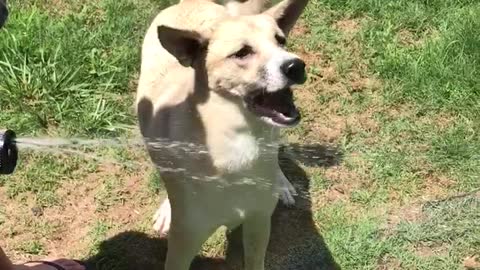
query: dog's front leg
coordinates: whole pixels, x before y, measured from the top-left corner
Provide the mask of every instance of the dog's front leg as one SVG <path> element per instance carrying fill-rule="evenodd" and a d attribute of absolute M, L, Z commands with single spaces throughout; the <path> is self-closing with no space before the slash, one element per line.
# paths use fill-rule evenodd
<path fill-rule="evenodd" d="M 169 233 L 167 256 L 164 270 L 189 270 L 192 261 L 200 250 L 202 245 L 208 238 L 212 234 L 212 230 L 208 229 L 200 223 L 187 219 L 187 217 L 182 217 L 182 219 L 175 219 L 175 216 L 172 216 L 172 226 Z"/>
<path fill-rule="evenodd" d="M 170 228 L 171 218 L 171 208 L 170 203 L 168 197 L 164 199 L 164 200 L 160 207 L 157 210 L 153 218 L 154 224 L 153 229 L 158 232 L 161 236 L 167 236 Z"/>
<path fill-rule="evenodd" d="M 243 224 L 243 238 L 244 252 L 245 270 L 264 270 L 264 264 L 265 256 L 270 236 L 271 218 L 269 215 L 256 215 L 247 219 Z"/>

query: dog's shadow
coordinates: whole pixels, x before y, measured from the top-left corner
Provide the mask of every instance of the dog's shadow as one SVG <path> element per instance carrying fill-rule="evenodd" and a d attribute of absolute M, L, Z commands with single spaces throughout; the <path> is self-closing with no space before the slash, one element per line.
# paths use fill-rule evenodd
<path fill-rule="evenodd" d="M 311 209 L 311 200 L 309 192 L 309 181 L 306 173 L 293 159 L 309 166 L 331 166 L 338 163 L 340 155 L 333 149 L 318 145 L 311 146 L 291 145 L 281 149 L 279 159 L 282 170 L 295 187 L 300 195 L 296 197 L 296 204 L 292 207 L 286 207 L 280 202 L 272 217 L 272 227 L 271 236 L 266 258 L 266 269 L 273 270 L 327 270 L 340 269 L 315 225 Z M 162 270 L 166 258 L 167 244 L 166 239 L 153 237 L 144 233 L 132 231 L 127 231 L 108 239 L 100 244 L 98 253 L 85 261 L 88 270 Z M 227 233 L 226 258 L 211 258 L 197 257 L 192 264 L 191 270 L 240 270 L 243 259 L 243 250 L 240 227 L 232 232 Z"/>

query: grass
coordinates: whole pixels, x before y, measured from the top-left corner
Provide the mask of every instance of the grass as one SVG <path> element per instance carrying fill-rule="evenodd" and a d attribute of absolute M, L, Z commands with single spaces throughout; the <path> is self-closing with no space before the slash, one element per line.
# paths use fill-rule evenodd
<path fill-rule="evenodd" d="M 24 252 L 28 254 L 37 255 L 45 255 L 45 253 L 43 245 L 37 241 L 28 241 L 30 242 L 23 243 L 23 244 L 20 248 L 21 251 Z"/>
<path fill-rule="evenodd" d="M 310 207 L 315 228 L 323 236 L 326 246 L 342 269 L 464 269 L 463 260 L 480 255 L 479 223 L 480 147 L 480 2 L 473 0 L 356 0 L 312 0 L 289 41 L 289 46 L 306 60 L 309 68 L 309 79 L 306 86 L 295 94 L 305 119 L 298 127 L 284 133 L 287 142 L 304 146 L 318 144 L 337 150 L 325 154 L 320 164 L 299 158 L 302 168 L 310 177 Z M 19 136 L 67 136 L 97 138 L 112 137 L 126 138 L 135 132 L 136 121 L 132 108 L 138 71 L 141 40 L 148 25 L 159 10 L 169 4 L 165 1 L 116 0 L 62 1 L 30 1 L 10 0 L 11 16 L 6 28 L 0 31 L 0 122 L 3 127 L 15 130 Z M 52 254 L 82 258 L 102 253 L 105 241 L 130 229 L 152 235 L 150 218 L 163 195 L 162 183 L 150 167 L 143 149 L 102 147 L 81 149 L 87 155 L 71 155 L 66 152 L 52 153 L 22 151 L 18 170 L 14 175 L 0 178 L 0 234 L 5 235 L 0 244 L 15 261 L 39 258 Z M 203 248 L 202 255 L 217 256 L 223 254 L 223 237 L 217 233 Z M 113 270 L 123 269 L 121 248 L 115 245 L 116 249 L 103 255 Z M 301 258 L 302 250 L 291 247 L 296 252 Z"/>
<path fill-rule="evenodd" d="M 36 133 L 55 128 L 67 135 L 77 134 L 117 135 L 121 133 L 123 127 L 135 123 L 131 112 L 132 88 L 128 85 L 133 82 L 138 60 L 139 47 L 131 44 L 140 44 L 143 30 L 148 22 L 142 18 L 152 16 L 143 12 L 140 5 L 133 1 L 98 1 L 82 6 L 80 10 L 65 11 L 67 15 L 53 15 L 55 19 L 33 1 L 31 5 L 13 11 L 9 26 L 2 34 L 0 64 L 0 73 L 3 79 L 1 100 L 3 111 L 0 121 L 10 127 L 24 133 Z M 12 1 L 11 5 L 15 8 L 16 2 Z"/>
<path fill-rule="evenodd" d="M 403 244 L 403 248 L 412 246 L 413 252 L 406 252 L 403 259 L 407 267 L 412 268 L 416 266 L 420 269 L 454 269 L 458 268 L 456 262 L 461 261 L 470 254 L 477 252 L 479 241 L 478 216 L 479 218 L 478 209 L 480 201 L 478 197 L 468 197 L 439 203 L 429 204 L 423 210 L 426 216 L 422 222 L 414 223 L 400 223 L 397 229 L 397 235 L 392 239 Z"/>

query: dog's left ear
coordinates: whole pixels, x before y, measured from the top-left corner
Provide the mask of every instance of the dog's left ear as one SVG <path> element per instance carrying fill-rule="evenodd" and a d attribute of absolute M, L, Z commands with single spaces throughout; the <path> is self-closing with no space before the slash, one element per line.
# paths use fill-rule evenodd
<path fill-rule="evenodd" d="M 278 25 L 286 36 L 293 27 L 305 8 L 308 3 L 308 0 L 284 0 L 277 4 L 264 12 L 264 13 L 274 17 Z"/>
<path fill-rule="evenodd" d="M 192 66 L 195 61 L 201 53 L 206 47 L 208 43 L 207 39 L 203 38 L 198 32 L 186 30 L 177 29 L 162 25 L 157 28 L 158 37 L 163 48 L 164 48 L 171 54 L 184 66 L 188 67 Z"/>

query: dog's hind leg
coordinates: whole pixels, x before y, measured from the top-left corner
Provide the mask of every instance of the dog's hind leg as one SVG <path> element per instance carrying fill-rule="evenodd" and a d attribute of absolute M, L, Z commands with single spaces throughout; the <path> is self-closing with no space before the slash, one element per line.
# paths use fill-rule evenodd
<path fill-rule="evenodd" d="M 264 270 L 264 264 L 265 256 L 270 237 L 271 219 L 270 215 L 256 215 L 248 218 L 242 225 L 243 235 L 244 257 L 245 266 L 245 270 Z"/>
<path fill-rule="evenodd" d="M 279 168 L 278 166 L 276 179 L 277 181 L 279 196 L 279 198 L 285 205 L 290 206 L 295 204 L 295 200 L 294 196 L 298 195 L 297 194 L 295 187 L 291 184 L 287 177 L 284 174 L 280 167 Z"/>

